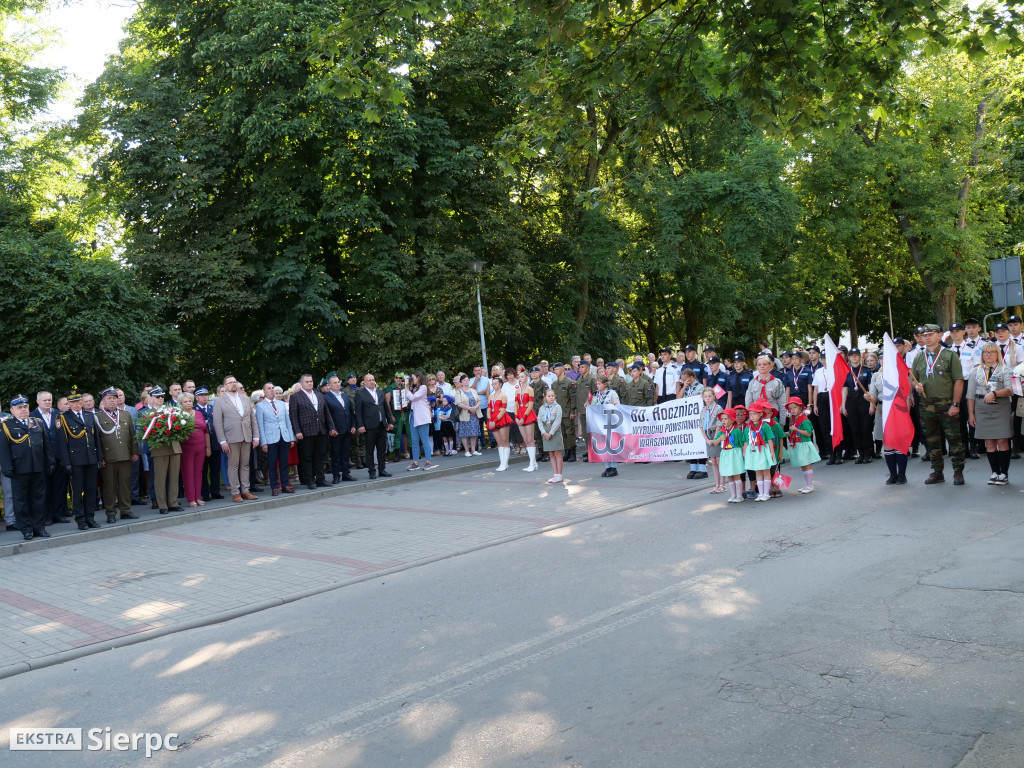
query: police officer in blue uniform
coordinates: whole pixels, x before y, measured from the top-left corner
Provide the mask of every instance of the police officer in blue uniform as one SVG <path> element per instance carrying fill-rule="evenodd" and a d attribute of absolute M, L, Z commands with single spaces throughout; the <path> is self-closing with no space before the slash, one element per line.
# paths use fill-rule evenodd
<path fill-rule="evenodd" d="M 718 385 L 725 393 L 720 397 L 716 397 L 716 401 L 723 409 L 730 406 L 730 400 L 733 387 L 733 376 L 722 364 L 721 359 L 716 355 L 712 355 L 708 360 L 708 366 L 709 370 L 705 382 L 705 387 L 713 390 Z"/>
<path fill-rule="evenodd" d="M 805 405 L 810 405 L 809 399 L 811 383 L 813 378 L 814 368 L 810 363 L 810 356 L 803 352 L 795 351 L 791 353 L 791 366 L 784 371 L 784 382 L 788 389 L 790 397 L 799 397 Z"/>
<path fill-rule="evenodd" d="M 47 506 L 47 475 L 54 461 L 54 453 L 46 427 L 42 420 L 29 416 L 28 398 L 19 394 L 11 402 L 11 416 L 5 416 L 0 424 L 0 471 L 11 480 L 12 494 L 17 499 L 15 524 L 27 542 L 35 537 L 50 538 L 43 522 L 49 514 Z"/>
<path fill-rule="evenodd" d="M 746 396 L 750 383 L 756 375 L 754 371 L 747 369 L 745 365 L 745 356 L 743 352 L 739 351 L 735 351 L 733 357 L 734 370 L 732 378 L 732 403 L 738 405 L 745 405 L 746 401 Z"/>
<path fill-rule="evenodd" d="M 80 530 L 101 527 L 94 519 L 97 504 L 97 476 L 102 460 L 102 449 L 94 415 L 81 408 L 82 395 L 76 388 L 66 394 L 70 408 L 59 416 L 57 447 L 58 460 L 71 478 L 73 515 Z"/>
<path fill-rule="evenodd" d="M 214 424 L 213 415 L 213 406 L 209 399 L 209 389 L 205 386 L 200 386 L 195 391 L 196 403 L 195 408 L 203 414 L 210 432 L 211 455 L 205 458 L 201 476 L 201 498 L 205 501 L 224 498 L 220 492 L 221 482 L 221 451 Z"/>

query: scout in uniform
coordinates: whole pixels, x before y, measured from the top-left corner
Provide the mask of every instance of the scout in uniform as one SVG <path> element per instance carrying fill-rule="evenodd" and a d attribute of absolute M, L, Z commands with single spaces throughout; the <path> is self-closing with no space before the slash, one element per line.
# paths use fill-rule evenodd
<path fill-rule="evenodd" d="M 100 393 L 102 407 L 95 415 L 102 452 L 102 497 L 108 524 L 116 522 L 118 508 L 122 519 L 139 519 L 131 511 L 131 465 L 139 457 L 135 433 L 135 426 L 128 412 L 117 408 L 117 390 L 111 387 Z"/>
<path fill-rule="evenodd" d="M 95 416 L 82 409 L 82 394 L 76 388 L 66 394 L 70 408 L 59 416 L 57 447 L 56 453 L 61 464 L 71 478 L 73 515 L 80 530 L 99 527 L 94 518 L 97 502 L 97 476 L 103 458 Z"/>
<path fill-rule="evenodd" d="M 606 375 L 609 377 L 609 389 L 614 390 L 619 397 L 621 402 L 621 389 L 626 383 L 626 379 L 621 376 L 619 371 L 617 362 L 612 361 L 605 364 Z"/>
<path fill-rule="evenodd" d="M 365 433 L 357 431 L 351 442 L 350 455 L 351 468 L 356 470 L 365 468 Z M 354 409 L 355 405 L 355 399 L 358 389 L 358 377 L 355 372 L 349 372 L 346 378 L 346 385 L 342 390 L 348 395 L 350 404 Z"/>
<path fill-rule="evenodd" d="M 544 369 L 538 365 L 530 369 L 528 385 L 531 389 L 533 394 L 532 407 L 535 417 L 543 403 L 546 393 L 549 388 L 548 381 L 543 377 Z M 543 438 L 539 422 L 534 422 L 535 436 L 535 445 L 539 451 L 538 461 L 548 461 L 547 453 L 543 448 Z M 552 373 L 552 381 L 556 380 Z"/>
<path fill-rule="evenodd" d="M 574 382 L 566 376 L 564 363 L 556 362 L 552 367 L 556 375 L 556 380 L 549 386 L 555 393 L 555 399 L 561 410 L 562 414 L 561 432 L 564 449 L 564 461 L 569 462 L 576 462 L 576 458 L 574 421 L 575 413 L 575 398 L 576 386 Z"/>
<path fill-rule="evenodd" d="M 965 450 L 960 436 L 959 419 L 960 402 L 964 384 L 959 356 L 949 349 L 943 348 L 940 343 L 939 326 L 931 324 L 923 326 L 924 349 L 915 358 L 911 373 L 913 377 L 911 382 L 920 398 L 920 417 L 932 470 L 924 484 L 944 483 L 942 448 L 944 438 L 949 444 L 949 450 L 954 472 L 953 485 L 964 485 L 963 471 L 965 462 Z"/>
<path fill-rule="evenodd" d="M 619 393 L 622 404 L 627 405 L 645 407 L 654 405 L 656 401 L 656 388 L 652 380 L 644 376 L 645 367 L 643 363 L 635 362 L 629 367 L 631 379 L 623 384 Z"/>
<path fill-rule="evenodd" d="M 591 371 L 590 361 L 582 360 L 580 366 L 580 375 L 575 384 L 575 388 L 572 419 L 579 420 L 581 433 L 584 441 L 584 452 L 581 460 L 585 462 L 589 461 L 589 438 L 586 428 L 586 409 L 592 400 L 596 387 L 596 377 Z M 572 450 L 573 458 L 566 461 L 572 461 L 575 457 L 575 450 Z M 575 446 L 575 441 L 571 445 Z"/>
<path fill-rule="evenodd" d="M 12 493 L 18 500 L 15 510 L 15 525 L 21 532 L 26 541 L 35 537 L 50 538 L 44 524 L 49 513 L 46 502 L 47 473 L 54 462 L 54 453 L 45 424 L 41 419 L 30 417 L 27 397 L 18 394 L 11 402 L 11 415 L 3 417 L 0 427 L 0 471 L 11 481 Z"/>

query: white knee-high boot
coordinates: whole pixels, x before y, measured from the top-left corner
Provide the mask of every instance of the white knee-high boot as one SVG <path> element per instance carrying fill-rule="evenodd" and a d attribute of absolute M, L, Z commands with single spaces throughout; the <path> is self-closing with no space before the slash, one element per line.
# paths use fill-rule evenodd
<path fill-rule="evenodd" d="M 536 459 L 536 446 L 527 446 L 526 450 L 529 456 L 530 463 L 528 467 L 522 471 L 532 472 L 537 470 L 538 466 Z"/>
<path fill-rule="evenodd" d="M 508 462 L 511 450 L 510 447 L 504 447 L 498 446 L 499 462 L 499 466 L 497 467 L 497 471 L 506 471 L 508 468 Z"/>

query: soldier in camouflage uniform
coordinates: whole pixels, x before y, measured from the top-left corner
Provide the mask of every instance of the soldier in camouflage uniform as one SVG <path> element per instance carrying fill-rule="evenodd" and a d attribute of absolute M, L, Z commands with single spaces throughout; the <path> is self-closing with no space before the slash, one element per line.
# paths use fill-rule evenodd
<path fill-rule="evenodd" d="M 963 471 L 965 462 L 965 449 L 960 435 L 959 412 L 964 385 L 960 357 L 951 350 L 941 346 L 939 325 L 929 324 L 922 327 L 925 349 L 914 358 L 912 369 L 913 376 L 916 381 L 915 390 L 922 399 L 920 410 L 921 422 L 933 472 L 926 479 L 925 484 L 944 483 L 943 439 L 949 442 L 949 451 L 954 471 L 953 485 L 964 485 Z"/>
<path fill-rule="evenodd" d="M 361 469 L 365 468 L 365 435 L 357 431 L 351 442 L 350 456 L 351 466 L 352 469 Z M 342 391 L 348 396 L 350 406 L 354 406 L 355 396 L 358 389 L 358 378 L 355 372 L 350 372 L 346 378 L 346 384 Z"/>
<path fill-rule="evenodd" d="M 581 461 L 589 461 L 589 438 L 586 429 L 586 409 L 590 402 L 596 389 L 596 377 L 591 371 L 590 361 L 582 360 L 580 366 L 580 375 L 575 384 L 576 388 L 575 395 L 575 414 L 573 418 L 581 419 L 581 430 L 584 442 L 584 450 Z M 575 450 L 572 457 L 575 458 Z M 571 445 L 575 446 L 574 440 Z"/>
<path fill-rule="evenodd" d="M 630 380 L 624 383 L 619 393 L 621 404 L 644 407 L 656 404 L 656 388 L 652 380 L 644 375 L 645 367 L 643 363 L 635 362 L 630 367 Z"/>
<path fill-rule="evenodd" d="M 556 401 L 562 410 L 562 420 L 561 429 L 564 447 L 565 461 L 576 461 L 575 452 L 575 441 L 574 424 L 572 417 L 575 413 L 575 383 L 565 375 L 565 368 L 564 363 L 556 363 L 551 367 L 557 377 L 550 387 L 555 393 Z"/>
<path fill-rule="evenodd" d="M 619 372 L 617 361 L 612 361 L 605 364 L 606 375 L 609 379 L 608 389 L 615 391 L 621 401 L 621 388 L 626 384 L 627 380 L 624 376 L 626 371 Z"/>

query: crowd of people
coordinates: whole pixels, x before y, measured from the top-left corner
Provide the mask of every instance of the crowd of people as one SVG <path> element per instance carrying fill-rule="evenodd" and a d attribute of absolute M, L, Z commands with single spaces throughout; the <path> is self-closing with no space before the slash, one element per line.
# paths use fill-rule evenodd
<path fill-rule="evenodd" d="M 105 512 L 107 523 L 136 518 L 131 506 L 149 504 L 163 515 L 182 510 L 179 498 L 194 509 L 227 493 L 236 504 L 255 499 L 267 484 L 271 495 L 295 493 L 295 482 L 312 489 L 355 480 L 354 471 L 366 470 L 370 479 L 391 476 L 388 466 L 407 459 L 406 471 L 431 471 L 442 457 L 496 450 L 499 472 L 507 471 L 512 453 L 529 455 L 525 473 L 551 463 L 551 484 L 563 483 L 564 462 L 588 461 L 585 418 L 590 404 L 648 406 L 683 397 L 702 397 L 701 425 L 708 457 L 691 461 L 687 479 L 714 478 L 712 493 L 730 493 L 728 502 L 763 501 L 783 496 L 782 464 L 800 468 L 804 481 L 800 493 L 813 492 L 813 464 L 867 463 L 884 457 L 889 471 L 888 484 L 905 484 L 907 462 L 925 444 L 932 469 L 926 484 L 944 482 L 944 453 L 951 455 L 954 485 L 963 485 L 964 460 L 986 454 L 992 470 L 989 484 L 1007 484 L 1010 458 L 1019 458 L 1021 422 L 1013 389 L 1014 368 L 1024 360 L 1024 323 L 1013 315 L 987 338 L 976 320 L 953 324 L 944 335 L 934 324 L 916 328 L 913 341 L 894 340 L 908 367 L 912 389 L 906 403 L 916 429 L 909 454 L 883 443 L 881 352 L 838 347 L 851 369 L 840 395 L 844 440 L 833 450 L 829 380 L 820 345 L 791 349 L 776 357 L 764 341 L 751 369 L 742 350 L 721 358 L 711 344 L 610 360 L 581 355 L 565 363 L 483 367 L 454 374 L 398 371 L 383 388 L 370 373 L 327 374 L 317 385 L 310 373 L 286 389 L 270 381 L 250 392 L 232 375 L 212 390 L 189 380 L 167 386 L 145 385 L 136 404 L 128 404 L 124 390 L 112 386 L 95 396 L 72 389 L 56 400 L 47 390 L 36 393 L 34 410 L 24 394 L 10 400 L 10 413 L 0 414 L 0 462 L 6 526 L 26 538 L 49 537 L 46 525 L 74 522 L 83 530 L 100 527 L 95 512 Z M 144 425 L 170 406 L 195 425 L 187 440 L 149 446 Z M 618 464 L 606 461 L 602 477 L 617 476 Z"/>

